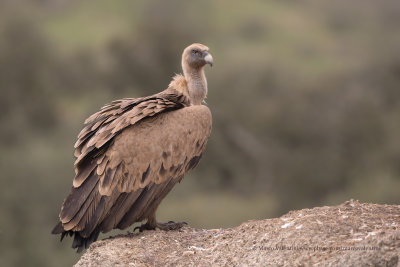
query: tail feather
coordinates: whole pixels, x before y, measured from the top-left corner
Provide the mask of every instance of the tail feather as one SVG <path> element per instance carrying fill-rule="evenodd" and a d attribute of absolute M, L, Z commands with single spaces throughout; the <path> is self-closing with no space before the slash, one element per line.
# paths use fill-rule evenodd
<path fill-rule="evenodd" d="M 52 234 L 63 234 L 61 233 L 65 232 L 61 222 L 59 222 L 53 229 L 51 233 Z"/>
<path fill-rule="evenodd" d="M 100 231 L 96 229 L 87 237 L 82 237 L 80 233 L 81 232 L 77 232 L 71 231 L 72 230 L 66 231 L 64 230 L 61 222 L 59 222 L 53 229 L 51 233 L 54 234 L 61 234 L 61 236 L 60 243 L 66 235 L 73 236 L 74 236 L 74 239 L 72 244 L 72 248 L 77 249 L 77 253 L 79 253 L 88 248 L 92 243 L 96 241 L 99 235 Z"/>

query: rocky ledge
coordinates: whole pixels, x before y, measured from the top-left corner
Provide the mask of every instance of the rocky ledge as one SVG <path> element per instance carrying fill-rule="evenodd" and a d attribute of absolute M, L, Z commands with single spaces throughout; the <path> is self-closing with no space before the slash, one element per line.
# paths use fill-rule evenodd
<path fill-rule="evenodd" d="M 362 203 L 351 200 L 337 206 L 328 206 L 292 211 L 278 218 L 246 222 L 235 228 L 206 230 L 185 227 L 178 231 L 167 232 L 156 230 L 117 236 L 95 242 L 90 247 L 75 266 L 271 266 L 389 266 L 400 266 L 400 205 L 385 205 Z"/>

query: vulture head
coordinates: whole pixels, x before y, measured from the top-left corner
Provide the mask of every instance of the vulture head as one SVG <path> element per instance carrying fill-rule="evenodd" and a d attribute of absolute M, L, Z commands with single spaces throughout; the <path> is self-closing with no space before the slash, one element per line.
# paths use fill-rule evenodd
<path fill-rule="evenodd" d="M 199 105 L 203 102 L 207 95 L 207 81 L 204 72 L 204 66 L 208 63 L 211 67 L 213 63 L 213 58 L 209 52 L 209 48 L 206 46 L 198 43 L 194 43 L 186 48 L 183 52 L 182 57 L 182 67 L 184 76 L 186 80 L 191 102 L 194 105 Z"/>
<path fill-rule="evenodd" d="M 207 64 L 211 66 L 213 65 L 213 59 L 210 53 L 209 52 L 209 48 L 206 46 L 198 43 L 194 43 L 186 48 L 183 53 L 182 58 L 182 66 L 183 70 L 190 68 L 197 69 L 201 68 Z"/>

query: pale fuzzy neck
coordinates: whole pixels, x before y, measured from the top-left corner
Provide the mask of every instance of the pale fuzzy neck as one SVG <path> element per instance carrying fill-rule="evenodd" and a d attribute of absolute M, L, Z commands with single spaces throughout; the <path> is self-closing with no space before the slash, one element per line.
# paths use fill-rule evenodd
<path fill-rule="evenodd" d="M 205 98 L 206 98 L 208 90 L 207 87 L 207 82 L 204 71 L 204 67 L 201 67 L 197 69 L 191 68 L 189 69 L 183 68 L 184 75 L 187 82 L 188 89 L 191 102 L 192 105 L 201 105 Z"/>

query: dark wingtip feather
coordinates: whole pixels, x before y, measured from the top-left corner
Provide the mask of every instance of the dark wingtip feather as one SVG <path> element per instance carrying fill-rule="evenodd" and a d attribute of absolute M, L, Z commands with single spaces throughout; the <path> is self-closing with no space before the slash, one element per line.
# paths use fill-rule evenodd
<path fill-rule="evenodd" d="M 74 236 L 73 242 L 72 244 L 72 248 L 77 249 L 77 253 L 78 253 L 82 252 L 85 248 L 89 248 L 90 245 L 97 240 L 98 237 L 100 232 L 99 230 L 95 230 L 87 237 L 82 237 L 80 233 L 81 232 L 67 231 L 64 230 L 61 222 L 59 222 L 53 229 L 51 233 L 54 234 L 61 234 L 61 238 L 60 241 L 62 241 L 63 240 L 65 236 L 69 235 L 70 236 Z"/>
<path fill-rule="evenodd" d="M 79 233 L 75 233 L 74 239 L 72 244 L 72 248 L 78 248 L 77 253 L 78 251 L 78 253 L 82 251 L 83 245 L 83 239 L 80 235 Z"/>
<path fill-rule="evenodd" d="M 64 230 L 64 229 L 61 222 L 59 222 L 53 229 L 51 232 L 51 234 L 63 234 Z"/>
<path fill-rule="evenodd" d="M 63 239 L 68 232 L 63 232 L 61 235 L 60 241 L 61 243 Z"/>
<path fill-rule="evenodd" d="M 83 251 L 84 247 L 85 246 L 81 246 L 79 247 L 78 248 L 76 252 L 78 253 L 81 253 Z"/>
<path fill-rule="evenodd" d="M 83 251 L 85 249 L 89 248 L 90 245 L 97 240 L 98 237 L 100 232 L 96 230 L 92 232 L 89 237 L 82 237 L 79 232 L 75 232 L 72 248 L 77 249 L 77 253 L 79 253 Z"/>

